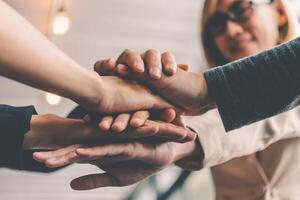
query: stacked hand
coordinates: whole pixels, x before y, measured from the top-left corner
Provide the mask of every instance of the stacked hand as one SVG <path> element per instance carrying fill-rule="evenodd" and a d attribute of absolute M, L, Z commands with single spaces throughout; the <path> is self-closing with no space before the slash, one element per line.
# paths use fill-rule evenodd
<path fill-rule="evenodd" d="M 180 120 L 180 114 L 198 114 L 204 112 L 210 104 L 203 76 L 189 73 L 177 67 L 173 55 L 166 53 L 161 55 L 156 51 L 152 50 L 140 55 L 128 50 L 121 55 L 116 62 L 99 61 L 96 67 L 98 74 L 89 71 L 79 65 L 55 46 L 38 31 L 6 4 L 0 1 L 0 14 L 2 21 L 0 28 L 1 51 L 0 58 L 0 75 L 7 77 L 45 91 L 54 93 L 71 99 L 90 112 L 88 116 L 94 116 L 94 113 L 108 115 L 101 118 L 97 127 L 93 125 L 95 118 L 91 120 L 76 120 L 66 119 L 55 116 L 32 116 L 30 130 L 25 135 L 23 147 L 27 149 L 38 148 L 46 148 L 53 149 L 66 147 L 68 151 L 62 149 L 52 152 L 39 153 L 34 155 L 36 159 L 50 166 L 54 166 L 57 155 L 61 158 L 69 158 L 63 164 L 86 160 L 95 163 L 101 162 L 101 167 L 111 174 L 120 174 L 116 164 L 127 166 L 128 155 L 123 163 L 113 160 L 105 162 L 99 159 L 104 154 L 98 154 L 100 146 L 106 148 L 116 156 L 123 152 L 117 149 L 124 149 L 128 146 L 131 150 L 144 152 L 144 154 L 138 154 L 130 160 L 142 163 L 139 167 L 140 176 L 134 179 L 121 182 L 127 184 L 132 183 L 181 158 L 181 155 L 190 154 L 186 151 L 198 145 L 188 145 L 189 141 L 194 144 L 195 134 L 181 125 Z M 91 150 L 93 156 L 78 153 L 77 147 L 85 148 L 85 144 L 95 146 Z M 179 145 L 186 145 L 182 152 L 174 153 L 178 149 L 173 142 L 187 142 Z M 159 139 L 158 143 L 153 141 L 148 145 L 136 139 L 147 136 L 147 142 L 153 139 Z M 99 77 L 98 73 L 107 75 Z M 45 159 L 44 154 L 51 156 Z M 147 160 L 154 161 L 149 164 Z M 186 69 L 182 64 L 181 68 Z M 95 186 L 102 186 L 100 183 Z"/>
<path fill-rule="evenodd" d="M 126 49 L 117 60 L 100 60 L 95 65 L 95 71 L 105 79 L 107 75 L 111 80 L 115 79 L 121 84 L 135 84 L 134 89 L 130 86 L 126 94 L 120 96 L 120 100 L 128 98 L 123 106 L 119 103 L 115 104 L 115 96 L 110 100 L 101 101 L 110 104 L 103 109 L 106 113 L 117 112 L 122 114 L 102 116 L 98 124 L 100 129 L 107 137 L 106 143 L 93 144 L 78 142 L 64 148 L 47 152 L 38 152 L 34 154 L 34 159 L 45 164 L 50 167 L 56 167 L 77 162 L 86 162 L 97 166 L 106 172 L 105 173 L 88 175 L 75 179 L 72 183 L 73 189 L 89 189 L 107 186 L 122 186 L 132 184 L 154 173 L 175 162 L 182 163 L 182 159 L 195 158 L 200 163 L 203 156 L 201 145 L 195 140 L 196 134 L 183 126 L 179 119 L 181 114 L 192 115 L 201 114 L 215 105 L 208 97 L 206 85 L 203 76 L 187 71 L 188 65 L 177 65 L 173 56 L 169 53 L 161 54 L 154 50 L 150 50 L 141 55 Z M 159 112 L 152 113 L 151 109 L 166 109 Z M 126 111 L 143 110 L 132 113 L 126 113 Z M 136 83 L 146 85 L 150 90 Z M 152 102 L 147 105 L 140 102 Z M 124 79 L 114 78 L 115 75 Z M 111 141 L 117 137 L 117 141 Z M 138 139 L 144 137 L 143 141 Z M 194 168 L 192 165 L 187 167 Z"/>
<path fill-rule="evenodd" d="M 215 105 L 210 98 L 209 100 L 206 82 L 202 74 L 196 74 L 191 72 L 187 72 L 188 65 L 181 64 L 177 65 L 173 56 L 169 53 L 160 54 L 160 53 L 154 50 L 147 50 L 144 54 L 140 55 L 131 50 L 125 50 L 115 62 L 113 59 L 98 61 L 95 65 L 95 71 L 102 75 L 117 75 L 124 78 L 140 82 L 150 88 L 154 92 L 183 110 L 186 115 L 198 115 L 203 113 Z M 139 67 L 136 63 L 144 63 L 144 68 Z"/>

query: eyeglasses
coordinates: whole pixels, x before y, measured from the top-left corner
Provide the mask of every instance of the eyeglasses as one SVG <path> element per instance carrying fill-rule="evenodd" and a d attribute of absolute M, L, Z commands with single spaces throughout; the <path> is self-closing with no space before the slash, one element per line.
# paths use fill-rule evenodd
<path fill-rule="evenodd" d="M 219 12 L 217 12 L 212 16 L 209 19 L 207 24 L 210 31 L 215 35 L 220 35 L 226 32 L 227 25 L 227 21 L 230 20 L 239 23 L 244 23 L 248 21 L 252 16 L 254 12 L 256 3 L 257 4 L 266 3 L 270 4 L 274 2 L 274 0 L 260 0 L 254 1 L 242 0 L 238 0 L 233 3 L 230 6 L 227 12 L 223 13 Z"/>

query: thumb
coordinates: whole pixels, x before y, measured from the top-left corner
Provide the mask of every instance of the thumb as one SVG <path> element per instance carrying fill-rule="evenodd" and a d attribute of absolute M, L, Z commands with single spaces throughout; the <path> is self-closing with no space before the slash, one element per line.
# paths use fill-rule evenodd
<path fill-rule="evenodd" d="M 80 177 L 72 180 L 70 184 L 71 188 L 75 190 L 89 190 L 98 188 L 102 187 L 115 186 L 124 186 L 122 185 L 121 185 L 119 180 L 114 176 L 107 173 L 104 173 L 100 174 L 91 174 L 83 176 Z"/>
<path fill-rule="evenodd" d="M 177 67 L 185 71 L 189 71 L 190 66 L 187 64 L 178 64 Z"/>
<path fill-rule="evenodd" d="M 116 60 L 112 59 L 107 59 L 105 60 L 101 60 L 97 61 L 94 65 L 94 71 L 96 72 L 101 76 L 108 76 L 115 75 L 116 73 L 116 69 L 117 63 L 116 65 Z"/>

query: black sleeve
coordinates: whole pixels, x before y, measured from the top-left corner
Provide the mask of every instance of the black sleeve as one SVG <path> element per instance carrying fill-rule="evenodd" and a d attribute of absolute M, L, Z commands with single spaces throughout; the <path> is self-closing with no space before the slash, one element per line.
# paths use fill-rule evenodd
<path fill-rule="evenodd" d="M 24 136 L 30 129 L 30 123 L 32 115 L 37 114 L 33 106 L 21 107 L 16 107 L 5 105 L 0 104 L 0 167 L 13 168 L 11 169 L 26 170 L 44 172 L 49 172 L 54 171 L 61 168 L 51 169 L 46 167 L 42 164 L 37 162 L 32 159 L 32 155 L 33 151 L 24 151 L 22 148 Z"/>
<path fill-rule="evenodd" d="M 36 112 L 33 106 L 21 107 L 16 107 L 5 105 L 0 105 L 0 138 L 1 136 L 0 143 L 0 167 L 6 167 L 10 168 L 19 169 L 21 165 L 22 146 L 25 133 L 30 130 L 30 123 L 32 115 L 37 113 Z"/>
<path fill-rule="evenodd" d="M 258 54 L 208 71 L 204 73 L 205 78 L 207 82 L 210 95 L 215 99 L 219 112 L 224 124 L 226 131 L 229 131 L 254 122 L 261 120 L 291 109 L 299 105 L 300 99 L 300 37 L 294 40 L 270 50 Z"/>

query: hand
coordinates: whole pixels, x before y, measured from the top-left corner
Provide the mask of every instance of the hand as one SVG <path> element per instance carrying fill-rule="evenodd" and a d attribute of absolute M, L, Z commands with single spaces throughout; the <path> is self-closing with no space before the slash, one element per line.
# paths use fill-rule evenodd
<path fill-rule="evenodd" d="M 25 134 L 23 144 L 23 149 L 56 149 L 75 144 L 98 144 L 106 142 L 112 142 L 115 140 L 137 139 L 147 137 L 154 136 L 162 139 L 179 142 L 187 142 L 195 139 L 195 134 L 187 129 L 173 125 L 167 125 L 164 123 L 147 120 L 144 125 L 136 129 L 128 128 L 120 134 L 113 131 L 104 132 L 99 130 L 96 126 L 88 124 L 83 120 L 77 119 L 68 119 L 53 115 L 33 115 L 31 121 L 31 129 Z"/>
<path fill-rule="evenodd" d="M 64 159 L 66 165 L 73 162 L 88 162 L 97 166 L 106 172 L 102 174 L 94 174 L 83 176 L 72 181 L 71 185 L 73 189 L 80 190 L 94 189 L 94 188 L 110 186 L 126 186 L 137 182 L 181 159 L 188 157 L 193 157 L 196 163 L 201 163 L 203 156 L 202 149 L 199 142 L 192 141 L 192 142 L 182 144 L 170 142 L 158 142 L 150 141 L 146 143 L 138 142 L 133 142 L 117 144 L 110 144 L 85 148 L 80 148 L 77 146 L 71 146 L 57 151 L 45 153 L 49 154 L 39 161 L 47 163 L 47 159 L 55 159 L 59 158 L 61 163 Z M 36 152 L 34 156 L 38 156 Z"/>
<path fill-rule="evenodd" d="M 119 113 L 133 111 L 142 110 L 159 109 L 157 110 L 174 107 L 174 106 L 168 103 L 163 99 L 159 96 L 153 93 L 147 88 L 139 84 L 134 81 L 124 80 L 118 77 L 112 76 L 101 77 L 101 90 L 97 96 L 99 96 L 98 100 L 90 105 L 88 103 L 84 103 L 86 108 L 91 111 L 105 113 Z"/>
<path fill-rule="evenodd" d="M 102 141 L 101 133 L 91 126 L 88 126 L 83 120 L 77 119 L 69 119 L 50 114 L 45 115 L 33 115 L 30 122 L 30 129 L 24 136 L 23 145 L 23 149 L 52 149 L 61 148 L 73 144 L 80 142 L 85 143 L 91 142 L 95 140 L 98 141 Z"/>
<path fill-rule="evenodd" d="M 89 126 L 84 129 L 74 129 L 72 133 L 70 129 L 68 134 L 75 135 L 75 139 L 71 140 L 66 140 L 68 137 L 67 133 L 62 134 L 58 134 L 58 138 L 64 142 L 59 148 L 64 147 L 68 145 L 81 144 L 81 146 L 104 144 L 118 142 L 126 142 L 132 140 L 136 140 L 141 139 L 149 141 L 166 141 L 181 142 L 181 143 L 193 141 L 196 139 L 196 134 L 192 131 L 188 129 L 171 124 L 163 122 L 147 120 L 144 126 L 134 129 L 127 129 L 121 133 L 107 132 L 101 133 L 97 127 L 91 127 Z M 57 167 L 69 164 L 66 158 L 70 158 L 70 156 L 74 156 L 76 154 L 71 150 L 58 149 L 53 151 L 45 152 L 39 152 L 34 154 L 34 158 L 38 161 L 44 162 L 49 167 Z M 34 135 L 38 138 L 44 138 L 43 136 L 39 136 L 39 134 L 31 134 L 33 136 L 27 136 L 29 141 L 36 141 L 31 139 Z M 49 137 L 41 141 L 48 141 Z M 45 147 L 40 144 L 39 143 L 38 147 Z"/>
<path fill-rule="evenodd" d="M 160 79 L 163 71 L 167 75 L 171 76 L 176 74 L 178 68 L 188 72 L 189 66 L 188 64 L 177 64 L 174 56 L 169 52 L 165 52 L 161 54 L 155 50 L 148 50 L 140 55 L 136 54 L 133 50 L 127 49 L 119 56 L 118 60 L 110 59 L 106 59 L 97 61 L 94 66 L 94 70 L 101 76 L 108 76 L 117 75 L 116 65 L 121 64 L 125 64 L 126 65 L 137 74 L 145 72 L 145 67 L 147 72 L 152 79 Z"/>
<path fill-rule="evenodd" d="M 120 132 L 124 131 L 127 127 L 132 126 L 130 127 L 137 128 L 143 126 L 145 123 L 149 118 L 166 122 L 170 122 L 174 121 L 176 117 L 176 113 L 175 110 L 171 109 L 166 109 L 162 111 L 138 111 L 132 114 L 130 113 L 122 113 L 115 116 L 109 115 L 107 115 L 100 117 L 100 120 L 94 120 L 90 119 L 91 117 L 88 118 L 88 122 L 99 121 L 98 125 L 100 129 L 100 130 L 105 131 L 112 130 L 116 132 Z"/>
<path fill-rule="evenodd" d="M 142 126 L 146 120 L 150 117 L 149 111 L 138 111 L 132 114 L 128 113 L 122 113 L 116 116 L 108 115 L 104 116 L 99 120 L 94 121 L 99 121 L 98 125 L 101 130 L 105 131 L 112 130 L 117 132 L 121 132 L 129 125 L 136 128 Z M 117 75 L 116 70 L 117 62 L 112 59 L 102 60 L 98 61 L 95 65 L 95 71 L 101 76 L 106 76 Z M 176 119 L 176 123 L 184 125 L 178 113 L 176 114 L 173 109 L 167 109 L 158 114 L 156 113 L 155 115 L 151 114 L 151 119 L 159 120 L 167 122 L 171 122 Z M 164 70 L 171 75 L 175 73 L 177 69 L 177 66 L 174 56 L 167 52 L 162 54 L 162 58 L 161 58 Z M 131 57 L 130 58 L 131 54 L 127 54 L 129 55 L 128 60 L 131 60 L 132 64 L 131 67 L 137 72 L 144 71 L 144 65 L 143 60 L 139 59 L 139 57 Z M 161 69 L 156 70 L 154 66 L 149 65 L 149 72 L 152 77 L 156 79 L 155 72 L 159 72 L 161 75 Z M 152 58 L 151 51 L 147 51 L 146 53 L 141 55 L 146 61 L 148 60 L 154 64 L 151 59 Z M 178 67 L 182 69 L 187 71 L 189 66 L 185 64 L 180 64 Z M 92 118 L 88 118 L 90 123 Z M 127 50 L 126 52 L 131 50 Z M 160 65 L 160 61 L 158 64 Z"/>
<path fill-rule="evenodd" d="M 214 107 L 215 107 L 214 102 L 209 98 L 205 79 L 203 75 L 187 72 L 179 68 L 175 70 L 176 74 L 170 77 L 164 74 L 161 74 L 161 78 L 155 77 L 159 80 L 153 80 L 151 74 L 156 74 L 159 70 L 161 73 L 163 67 L 166 72 L 168 70 L 167 66 L 174 66 L 175 61 L 170 58 L 166 59 L 154 50 L 147 51 L 143 57 L 131 50 L 127 50 L 121 54 L 121 55 L 115 63 L 113 60 L 103 61 L 98 61 L 95 65 L 95 69 L 99 74 L 110 73 L 116 74 L 124 78 L 128 78 L 134 80 L 139 81 L 146 85 L 170 102 L 184 110 L 186 115 L 199 115 Z M 149 77 L 145 71 L 136 69 L 147 67 L 148 70 L 151 77 Z M 139 64 L 137 68 L 137 63 L 146 63 L 143 65 Z M 131 70 L 127 67 L 131 67 Z"/>

